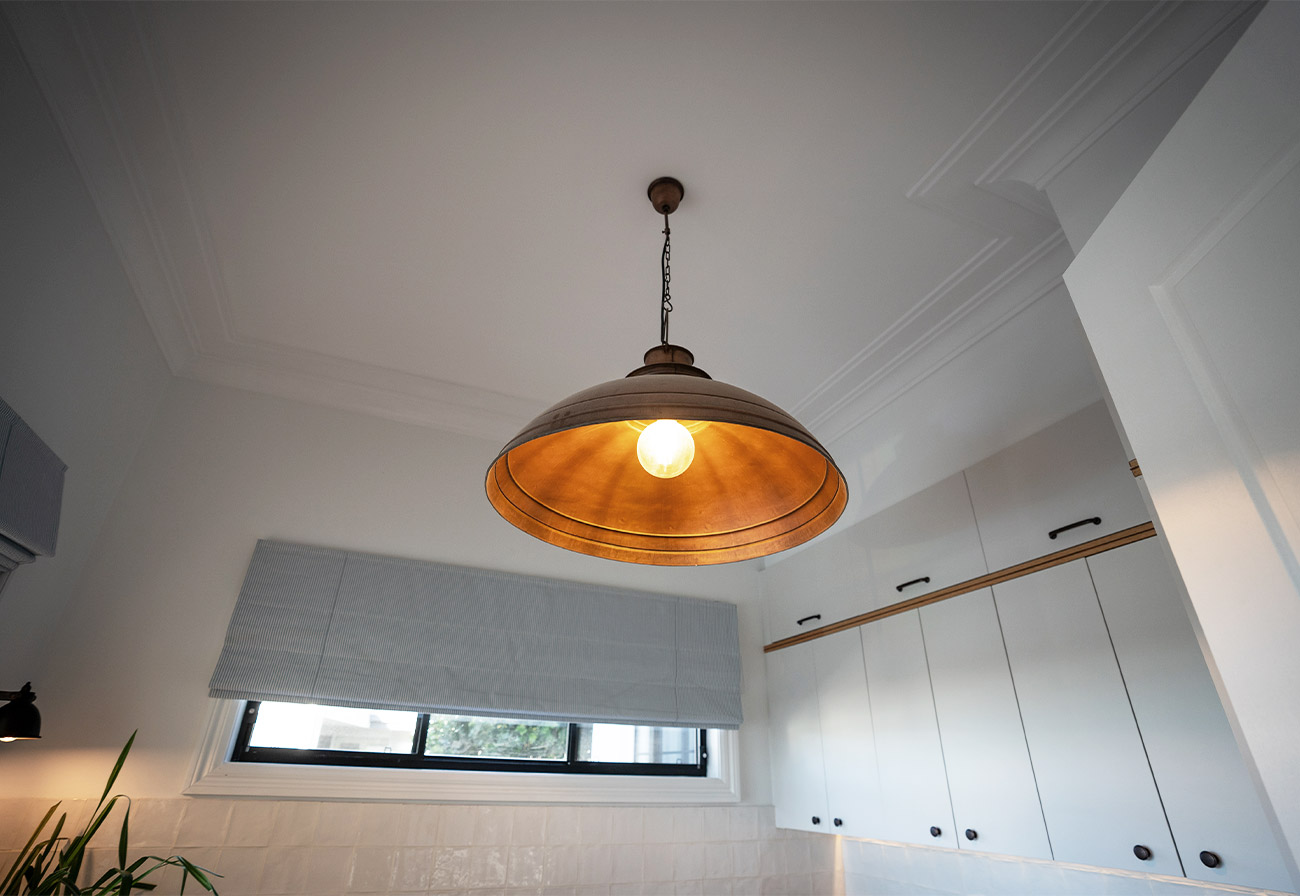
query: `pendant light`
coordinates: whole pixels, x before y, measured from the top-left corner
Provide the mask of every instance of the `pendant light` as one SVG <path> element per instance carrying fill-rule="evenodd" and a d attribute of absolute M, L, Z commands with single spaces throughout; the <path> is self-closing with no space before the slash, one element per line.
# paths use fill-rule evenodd
<path fill-rule="evenodd" d="M 647 189 L 652 205 L 664 219 L 660 344 L 645 352 L 644 363 L 625 377 L 578 392 L 546 410 L 506 444 L 487 471 L 486 490 L 490 503 L 504 519 L 530 535 L 565 549 L 619 561 L 672 566 L 706 565 L 761 557 L 801 544 L 831 527 L 848 501 L 845 479 L 828 453 L 791 415 L 754 394 L 715 380 L 695 365 L 692 352 L 669 342 L 671 232 L 667 222 L 685 193 L 674 178 L 658 178 Z"/>

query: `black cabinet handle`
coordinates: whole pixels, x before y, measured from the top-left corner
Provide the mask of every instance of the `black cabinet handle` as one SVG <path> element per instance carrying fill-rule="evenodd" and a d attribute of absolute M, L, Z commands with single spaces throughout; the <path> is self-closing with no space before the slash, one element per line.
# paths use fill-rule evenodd
<path fill-rule="evenodd" d="M 1206 867 L 1213 868 L 1219 867 L 1222 863 L 1220 856 L 1213 852 L 1208 850 L 1199 852 L 1199 857 L 1201 861 Z"/>
<path fill-rule="evenodd" d="M 803 618 L 796 621 L 797 625 L 801 626 L 805 623 L 814 620 L 818 620 L 822 619 L 821 614 L 814 614 Z"/>
<path fill-rule="evenodd" d="M 978 836 L 977 832 L 972 829 L 966 829 L 964 833 L 967 840 L 972 841 L 976 840 Z"/>
<path fill-rule="evenodd" d="M 1059 534 L 1064 532 L 1088 524 L 1101 525 L 1101 517 L 1092 517 L 1069 524 L 1050 531 L 1048 534 L 1049 539 L 1056 539 Z"/>
<path fill-rule="evenodd" d="M 1153 854 L 1151 850 L 1147 846 L 1139 844 L 1133 847 L 1133 853 L 1139 860 L 1146 861 L 1150 860 Z"/>
<path fill-rule="evenodd" d="M 928 576 L 925 576 L 897 585 L 896 590 L 901 593 L 906 588 L 912 585 L 920 583 L 928 584 L 932 579 Z"/>
<path fill-rule="evenodd" d="M 839 827 L 843 826 L 843 822 L 841 818 L 834 818 L 833 821 L 834 826 Z"/>
<path fill-rule="evenodd" d="M 820 825 L 821 821 L 820 817 L 816 816 L 812 816 L 811 820 L 813 825 Z"/>
<path fill-rule="evenodd" d="M 937 837 L 941 836 L 942 832 L 941 828 L 935 826 L 931 826 L 929 830 L 932 837 Z"/>

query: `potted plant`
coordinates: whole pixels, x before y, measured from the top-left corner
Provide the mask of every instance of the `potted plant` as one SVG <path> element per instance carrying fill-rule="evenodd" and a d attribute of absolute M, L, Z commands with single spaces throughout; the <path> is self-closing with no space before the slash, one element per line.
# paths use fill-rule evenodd
<path fill-rule="evenodd" d="M 122 750 L 86 828 L 76 837 L 61 836 L 68 814 L 62 813 L 48 836 L 42 839 L 42 834 L 61 803 L 56 803 L 48 810 L 0 883 L 0 893 L 4 896 L 21 896 L 25 894 L 66 894 L 91 896 L 126 895 L 133 892 L 153 890 L 156 885 L 146 879 L 163 868 L 182 868 L 180 890 L 183 895 L 186 883 L 191 879 L 204 890 L 217 894 L 209 876 L 219 876 L 196 865 L 181 856 L 144 856 L 127 865 L 127 858 L 130 799 L 120 794 L 108 796 L 134 742 L 134 732 Z M 89 842 L 105 822 L 118 801 L 124 801 L 126 805 L 118 838 L 117 864 L 92 883 L 82 885 L 78 883 Z"/>

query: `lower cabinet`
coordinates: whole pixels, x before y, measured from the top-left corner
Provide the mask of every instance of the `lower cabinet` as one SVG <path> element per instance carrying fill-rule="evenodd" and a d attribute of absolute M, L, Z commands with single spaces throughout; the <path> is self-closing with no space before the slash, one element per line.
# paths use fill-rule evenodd
<path fill-rule="evenodd" d="M 880 773 L 881 803 L 880 837 L 887 840 L 952 847 L 958 846 L 944 768 L 944 755 L 939 736 L 918 612 L 916 610 L 875 621 L 861 628 L 877 762 Z"/>
<path fill-rule="evenodd" d="M 1080 560 L 997 585 L 993 589 L 1054 858 L 1061 861 L 1180 876 L 1183 870 L 1170 833 L 1085 561 Z"/>
<path fill-rule="evenodd" d="M 813 644 L 805 644 L 766 654 L 769 711 L 770 745 L 776 827 L 818 832 L 830 832 L 826 792 L 817 683 Z"/>
<path fill-rule="evenodd" d="M 880 780 L 877 767 L 871 711 L 859 629 L 850 629 L 817 640 L 806 646 L 812 647 L 817 675 L 818 699 L 830 832 L 850 836 L 876 838 L 882 837 Z"/>
<path fill-rule="evenodd" d="M 919 612 L 958 843 L 960 848 L 1051 860 L 1052 855 L 991 590 L 984 589 L 920 608 Z"/>
<path fill-rule="evenodd" d="M 1206 665 L 1182 599 L 1159 540 L 1150 540 L 1090 557 L 1087 562 L 1106 621 L 1186 876 L 1197 880 L 1289 891 L 1293 886 Z"/>
<path fill-rule="evenodd" d="M 1293 884 L 1233 735 L 1160 542 L 1151 538 L 767 654 L 774 790 L 777 826 L 1186 877 L 1214 883 L 1290 891 Z"/>

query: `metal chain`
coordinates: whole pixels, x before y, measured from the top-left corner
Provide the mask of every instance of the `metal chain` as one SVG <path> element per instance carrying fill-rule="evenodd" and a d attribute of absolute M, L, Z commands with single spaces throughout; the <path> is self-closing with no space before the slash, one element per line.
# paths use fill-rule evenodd
<path fill-rule="evenodd" d="M 663 231 L 665 238 L 661 261 L 662 279 L 661 338 L 661 344 L 666 346 L 669 342 L 669 315 L 673 308 L 670 292 L 671 270 L 670 262 L 671 256 L 670 236 L 671 232 L 668 221 L 668 215 L 664 214 L 665 227 Z"/>

